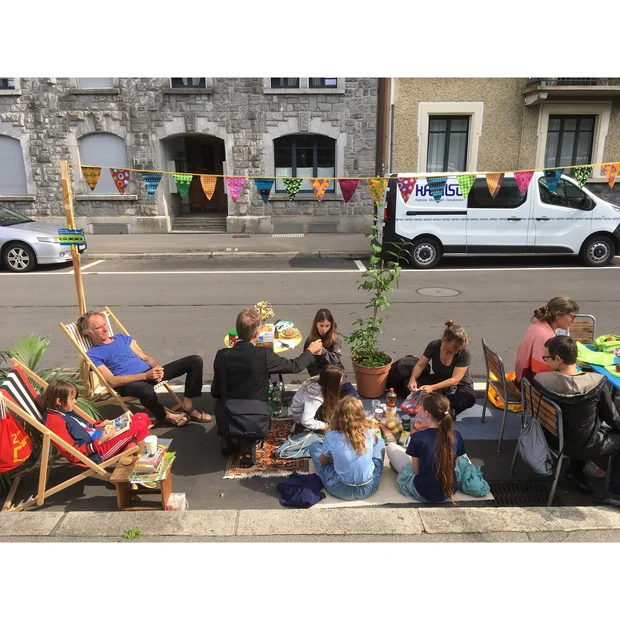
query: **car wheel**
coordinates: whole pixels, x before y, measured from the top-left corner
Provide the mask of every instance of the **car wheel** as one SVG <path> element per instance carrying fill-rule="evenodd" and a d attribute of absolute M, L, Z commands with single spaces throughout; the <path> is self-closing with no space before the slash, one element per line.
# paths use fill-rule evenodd
<path fill-rule="evenodd" d="M 593 267 L 605 266 L 611 262 L 614 256 L 615 248 L 614 244 L 607 236 L 599 235 L 586 240 L 581 250 L 580 255 L 583 262 L 586 266 Z"/>
<path fill-rule="evenodd" d="M 413 266 L 422 269 L 429 269 L 435 267 L 438 263 L 442 255 L 442 251 L 438 242 L 431 238 L 422 238 L 412 242 L 410 248 L 410 253 Z"/>
<path fill-rule="evenodd" d="M 10 271 L 17 272 L 28 272 L 33 270 L 36 265 L 36 257 L 34 252 L 30 247 L 25 244 L 19 243 L 9 243 L 3 252 L 3 261 L 5 265 Z"/>

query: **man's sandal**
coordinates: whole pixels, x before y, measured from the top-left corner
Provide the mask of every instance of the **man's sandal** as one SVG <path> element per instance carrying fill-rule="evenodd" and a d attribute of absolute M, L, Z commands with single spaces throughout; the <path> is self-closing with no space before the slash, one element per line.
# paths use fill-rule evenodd
<path fill-rule="evenodd" d="M 168 417 L 164 420 L 168 425 L 176 427 L 181 427 L 186 426 L 189 422 L 189 416 L 184 412 L 178 413 L 171 410 L 166 409 L 166 413 L 179 416 L 175 418 L 170 418 Z"/>
<path fill-rule="evenodd" d="M 200 411 L 194 407 L 189 410 L 182 408 L 182 412 L 186 414 L 190 419 L 196 422 L 206 423 L 210 422 L 214 419 L 210 414 Z M 192 415 L 195 411 L 197 415 Z"/>

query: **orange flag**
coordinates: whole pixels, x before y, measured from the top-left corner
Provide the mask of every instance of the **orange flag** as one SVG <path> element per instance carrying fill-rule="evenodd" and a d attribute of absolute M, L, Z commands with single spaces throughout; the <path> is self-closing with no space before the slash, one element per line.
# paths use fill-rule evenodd
<path fill-rule="evenodd" d="M 504 179 L 504 173 L 488 173 L 486 176 L 487 186 L 493 199 L 496 197 L 500 189 Z"/>
<path fill-rule="evenodd" d="M 217 177 L 209 175 L 206 176 L 201 174 L 200 178 L 201 184 L 205 194 L 208 200 L 212 200 L 211 199 L 214 193 L 217 180 Z"/>
<path fill-rule="evenodd" d="M 620 172 L 620 163 L 614 163 L 612 164 L 607 164 L 602 167 L 608 181 L 609 186 L 613 189 L 619 170 Z"/>
<path fill-rule="evenodd" d="M 387 179 L 381 178 L 374 178 L 372 179 L 368 179 L 368 185 L 370 189 L 375 205 L 377 205 L 381 202 L 385 189 L 387 183 Z"/>
<path fill-rule="evenodd" d="M 312 180 L 312 187 L 316 196 L 318 201 L 320 202 L 322 198 L 329 183 L 329 179 L 320 179 L 316 178 Z"/>

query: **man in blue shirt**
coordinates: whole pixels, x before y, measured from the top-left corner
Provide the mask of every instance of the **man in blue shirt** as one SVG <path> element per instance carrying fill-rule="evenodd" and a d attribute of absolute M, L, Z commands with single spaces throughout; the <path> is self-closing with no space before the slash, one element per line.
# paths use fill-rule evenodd
<path fill-rule="evenodd" d="M 213 418 L 208 414 L 198 411 L 193 404 L 193 400 L 202 394 L 203 362 L 202 357 L 195 355 L 186 357 L 161 366 L 155 359 L 144 352 L 131 337 L 124 334 L 110 335 L 106 317 L 100 312 L 89 311 L 78 319 L 77 326 L 82 335 L 90 337 L 94 345 L 86 352 L 108 383 L 122 396 L 133 396 L 139 399 L 143 406 L 159 421 L 166 421 L 175 426 L 185 426 L 190 419 L 200 422 L 210 422 Z M 155 392 L 155 387 L 159 382 L 181 376 L 187 374 L 186 378 L 182 412 L 177 414 L 161 405 Z"/>

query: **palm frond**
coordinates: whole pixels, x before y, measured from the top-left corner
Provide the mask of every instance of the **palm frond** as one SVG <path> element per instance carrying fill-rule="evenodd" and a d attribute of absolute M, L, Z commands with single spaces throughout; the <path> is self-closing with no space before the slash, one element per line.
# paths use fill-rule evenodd
<path fill-rule="evenodd" d="M 34 333 L 20 337 L 12 348 L 7 348 L 7 353 L 12 357 L 18 360 L 33 371 L 38 373 L 38 366 L 44 353 L 51 341 L 49 336 L 45 337 Z"/>

